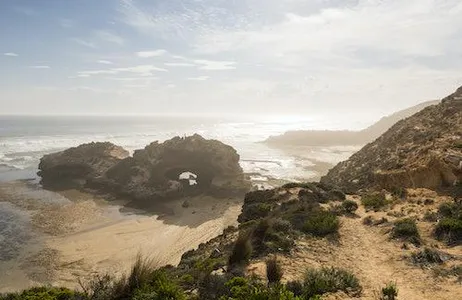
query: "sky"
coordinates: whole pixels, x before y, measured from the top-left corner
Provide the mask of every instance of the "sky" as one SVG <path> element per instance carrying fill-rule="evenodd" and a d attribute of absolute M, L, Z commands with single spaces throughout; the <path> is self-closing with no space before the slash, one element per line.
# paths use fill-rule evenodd
<path fill-rule="evenodd" d="M 427 100 L 440 99 L 462 85 L 462 0 L 161 0 L 0 0 L 0 114 L 247 114 L 299 116 L 315 115 L 329 117 L 342 116 L 346 118 L 376 118 Z"/>

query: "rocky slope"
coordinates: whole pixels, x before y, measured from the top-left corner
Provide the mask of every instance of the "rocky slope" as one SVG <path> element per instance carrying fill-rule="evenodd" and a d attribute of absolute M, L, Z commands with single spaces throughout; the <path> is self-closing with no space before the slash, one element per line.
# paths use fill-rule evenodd
<path fill-rule="evenodd" d="M 176 137 L 162 143 L 154 142 L 140 150 L 136 150 L 132 156 L 128 156 L 128 152 L 121 148 L 110 143 L 94 143 L 86 144 L 57 153 L 44 156 L 41 160 L 38 173 L 42 178 L 42 184 L 47 188 L 86 188 L 118 196 L 123 196 L 138 201 L 151 201 L 157 199 L 199 194 L 204 192 L 217 194 L 244 193 L 249 187 L 239 163 L 239 156 L 235 149 L 216 140 L 207 140 L 199 135 L 194 135 L 187 137 Z M 185 172 L 190 172 L 196 175 L 195 180 L 197 184 L 189 185 L 189 179 L 180 179 L 179 175 Z"/>
<path fill-rule="evenodd" d="M 336 185 L 349 191 L 354 191 L 364 188 L 377 187 L 391 189 L 397 187 L 420 187 L 434 189 L 460 184 L 462 177 L 462 86 L 456 92 L 442 100 L 440 104 L 428 107 L 408 118 L 397 123 L 375 141 L 367 145 L 346 161 L 342 162 L 332 169 L 322 178 L 320 182 Z"/>
<path fill-rule="evenodd" d="M 345 130 L 331 131 L 311 130 L 289 131 L 281 135 L 269 137 L 264 143 L 275 146 L 324 146 L 347 145 L 363 145 L 374 140 L 393 126 L 397 122 L 414 114 L 429 106 L 438 104 L 440 101 L 428 101 L 395 113 L 389 116 L 384 117 L 374 124 L 367 128 L 360 131 L 349 131 Z"/>

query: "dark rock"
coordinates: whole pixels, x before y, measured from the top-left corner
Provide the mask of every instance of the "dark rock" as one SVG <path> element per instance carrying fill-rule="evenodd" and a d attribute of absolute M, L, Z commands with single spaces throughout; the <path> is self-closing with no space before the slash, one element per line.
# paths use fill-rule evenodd
<path fill-rule="evenodd" d="M 197 134 L 189 137 L 175 137 L 162 143 L 154 142 L 142 149 L 134 152 L 133 157 L 128 157 L 128 152 L 119 147 L 109 143 L 95 143 L 87 144 L 43 157 L 40 164 L 40 175 L 43 183 L 58 183 L 64 179 L 77 182 L 77 186 L 84 187 L 120 196 L 128 197 L 137 201 L 149 203 L 156 199 L 174 198 L 205 193 L 222 196 L 243 194 L 250 189 L 250 184 L 246 179 L 239 164 L 239 156 L 234 148 L 215 140 L 207 140 Z M 196 185 L 189 185 L 189 179 L 181 180 L 178 176 L 184 172 L 190 172 L 197 175 Z"/>
<path fill-rule="evenodd" d="M 72 186 L 73 187 L 80 187 L 85 185 L 88 180 L 102 176 L 108 170 L 123 160 L 128 157 L 129 153 L 123 148 L 108 142 L 93 142 L 68 149 L 61 152 L 45 155 L 40 161 L 38 175 L 42 177 L 41 183 L 46 187 L 51 187 L 55 188 Z"/>

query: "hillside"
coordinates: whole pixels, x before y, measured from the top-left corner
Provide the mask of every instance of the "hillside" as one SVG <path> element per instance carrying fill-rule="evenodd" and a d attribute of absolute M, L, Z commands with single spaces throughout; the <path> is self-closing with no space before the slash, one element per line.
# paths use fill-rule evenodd
<path fill-rule="evenodd" d="M 350 191 L 376 186 L 384 188 L 405 187 L 421 187 L 435 189 L 461 184 L 462 176 L 462 88 L 459 88 L 456 92 L 442 100 L 440 104 L 428 107 L 410 117 L 399 122 L 393 126 L 384 134 L 373 142 L 367 145 L 349 159 L 339 164 L 329 171 L 327 175 L 322 178 L 323 183 L 333 184 Z"/>
<path fill-rule="evenodd" d="M 389 116 L 384 117 L 374 124 L 360 131 L 355 131 L 341 130 L 337 131 L 321 130 L 309 130 L 289 131 L 281 135 L 269 137 L 265 142 L 270 145 L 277 146 L 325 146 L 348 145 L 362 145 L 372 141 L 385 132 L 397 122 L 412 115 L 429 106 L 438 104 L 439 101 L 428 101 L 395 113 Z"/>

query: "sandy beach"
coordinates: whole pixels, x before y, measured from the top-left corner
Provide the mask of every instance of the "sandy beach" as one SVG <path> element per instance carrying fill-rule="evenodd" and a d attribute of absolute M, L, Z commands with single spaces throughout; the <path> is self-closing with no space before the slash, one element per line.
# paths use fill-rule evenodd
<path fill-rule="evenodd" d="M 138 253 L 151 258 L 160 265 L 177 264 L 183 253 L 220 234 L 224 228 L 237 223 L 236 219 L 241 209 L 242 199 L 215 199 L 208 196 L 204 196 L 182 199 L 163 204 L 163 210 L 170 212 L 164 215 L 152 214 L 124 208 L 124 201 L 108 202 L 104 199 L 74 190 L 56 193 L 41 190 L 38 186 L 18 181 L 2 184 L 0 188 L 0 197 L 27 214 L 30 225 L 28 229 L 31 237 L 27 242 L 27 247 L 23 247 L 13 259 L 0 261 L 0 268 L 5 271 L 0 276 L 0 292 L 15 290 L 38 284 L 49 284 L 65 286 L 73 288 L 78 286 L 78 280 L 85 280 L 95 274 L 105 274 L 120 275 L 128 270 Z M 189 203 L 188 208 L 182 205 L 185 200 Z"/>

